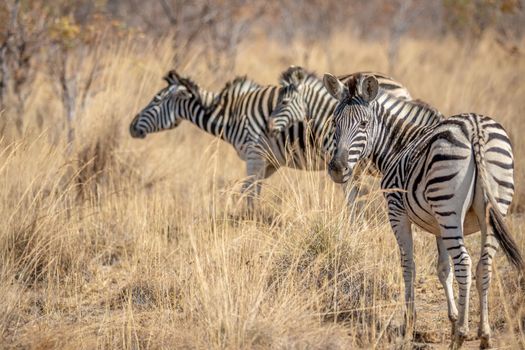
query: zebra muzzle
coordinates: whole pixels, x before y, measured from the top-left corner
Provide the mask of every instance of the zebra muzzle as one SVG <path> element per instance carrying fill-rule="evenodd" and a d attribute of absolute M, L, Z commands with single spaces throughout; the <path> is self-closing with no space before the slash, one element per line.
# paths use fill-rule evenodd
<path fill-rule="evenodd" d="M 146 133 L 145 130 L 137 128 L 136 123 L 134 122 L 132 122 L 129 129 L 130 135 L 134 138 L 140 138 L 142 139 L 146 137 Z"/>
<path fill-rule="evenodd" d="M 334 182 L 339 183 L 344 183 L 348 176 L 349 170 L 347 166 L 348 160 L 348 151 L 340 151 L 342 152 L 337 152 L 336 156 L 334 156 L 328 165 L 328 171 L 330 176 Z"/>

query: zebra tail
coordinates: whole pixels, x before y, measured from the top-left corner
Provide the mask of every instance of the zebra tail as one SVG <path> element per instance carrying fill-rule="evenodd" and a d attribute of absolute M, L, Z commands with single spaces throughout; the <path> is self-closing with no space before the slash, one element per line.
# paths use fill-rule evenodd
<path fill-rule="evenodd" d="M 494 203 L 489 203 L 487 207 L 488 215 L 488 220 L 493 229 L 494 234 L 499 243 L 508 259 L 520 272 L 525 272 L 525 263 L 517 245 L 504 221 L 503 217 L 500 212 L 493 204 Z"/>
<path fill-rule="evenodd" d="M 521 272 L 525 272 L 525 263 L 517 244 L 511 234 L 509 229 L 504 220 L 503 216 L 497 207 L 497 203 L 491 192 L 486 167 L 484 152 L 484 134 L 474 136 L 473 141 L 473 147 L 476 166 L 481 178 L 482 190 L 483 188 L 486 208 L 486 223 L 492 227 L 495 236 L 502 249 L 510 263 L 516 267 Z"/>

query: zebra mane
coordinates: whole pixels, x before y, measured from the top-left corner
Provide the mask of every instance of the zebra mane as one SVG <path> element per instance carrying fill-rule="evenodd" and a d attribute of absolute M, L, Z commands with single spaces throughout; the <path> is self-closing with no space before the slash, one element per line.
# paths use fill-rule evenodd
<path fill-rule="evenodd" d="M 199 86 L 193 81 L 189 77 L 184 77 L 179 74 L 174 70 L 170 70 L 163 79 L 170 85 L 179 85 L 185 87 L 194 97 L 198 99 L 198 101 L 203 102 Z"/>
<path fill-rule="evenodd" d="M 240 93 L 253 90 L 261 87 L 261 85 L 254 81 L 250 79 L 245 75 L 243 76 L 236 76 L 233 80 L 226 82 L 224 86 L 220 91 L 215 98 L 213 102 L 208 108 L 209 111 L 213 110 L 217 108 L 222 104 L 224 97 L 228 95 L 231 92 L 236 93 L 234 92 Z"/>
<path fill-rule="evenodd" d="M 289 68 L 282 72 L 279 79 L 279 83 L 284 87 L 294 85 L 296 81 L 297 74 L 302 74 L 303 78 L 302 79 L 304 83 L 315 83 L 319 82 L 322 86 L 322 80 L 313 72 L 307 70 L 302 67 L 298 66 L 290 66 Z"/>
<path fill-rule="evenodd" d="M 374 101 L 379 105 L 384 107 L 386 101 L 400 101 L 402 104 L 400 109 L 407 105 L 414 106 L 412 107 L 417 108 L 425 114 L 417 114 L 420 116 L 424 116 L 423 118 L 419 117 L 414 118 L 414 115 L 409 118 L 404 117 L 406 121 L 412 124 L 417 125 L 424 128 L 432 128 L 443 121 L 445 117 L 439 110 L 425 102 L 419 99 L 413 100 L 408 100 L 391 95 L 390 96 L 387 91 L 384 95 L 385 95 L 386 99 L 380 97 Z M 387 116 L 392 116 L 391 112 L 386 107 L 385 111 L 387 111 Z"/>
<path fill-rule="evenodd" d="M 445 117 L 438 109 L 424 101 L 420 99 L 415 99 L 411 101 L 414 104 L 421 106 L 430 111 L 439 118 L 444 119 Z"/>
<path fill-rule="evenodd" d="M 169 85 L 179 85 L 183 86 L 196 95 L 200 95 L 199 92 L 199 86 L 193 81 L 189 78 L 188 77 L 184 77 L 179 74 L 174 70 L 170 70 L 163 78 Z"/>
<path fill-rule="evenodd" d="M 354 96 L 357 96 L 359 93 L 357 87 L 358 81 L 363 77 L 363 73 L 356 73 L 347 77 L 346 79 L 345 85 L 347 89 L 347 94 L 350 99 Z"/>
<path fill-rule="evenodd" d="M 222 92 L 226 92 L 244 85 L 248 88 L 258 88 L 262 86 L 250 79 L 245 75 L 243 76 L 238 76 L 236 77 L 232 80 L 227 82 L 221 91 Z"/>

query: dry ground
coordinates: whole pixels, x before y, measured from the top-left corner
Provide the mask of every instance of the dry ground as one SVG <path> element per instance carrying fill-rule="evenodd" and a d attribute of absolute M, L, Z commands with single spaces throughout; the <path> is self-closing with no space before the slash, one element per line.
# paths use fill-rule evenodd
<path fill-rule="evenodd" d="M 26 128 L 23 136 L 17 134 L 12 115 L 2 111 L 3 135 L 0 156 L 0 348 L 73 349 L 114 348 L 333 349 L 363 347 L 396 348 L 404 346 L 394 327 L 400 322 L 402 289 L 397 246 L 386 222 L 380 192 L 374 191 L 366 199 L 366 209 L 356 221 L 349 224 L 340 189 L 322 172 L 280 171 L 264 184 L 257 220 L 242 220 L 236 194 L 245 169 L 230 147 L 186 124 L 173 131 L 149 136 L 146 140 L 132 140 L 127 133 L 129 121 L 162 85 L 161 76 L 171 67 L 172 45 L 167 40 L 142 46 L 129 42 L 120 43 L 96 58 L 87 57 L 85 67 L 98 58 L 105 68 L 95 83 L 96 94 L 76 124 L 77 142 L 67 158 L 61 106 L 47 77 L 40 75 L 25 116 Z M 447 113 L 474 111 L 493 116 L 507 128 L 514 142 L 517 172 L 516 212 L 508 222 L 525 253 L 525 220 L 519 215 L 523 201 L 525 142 L 522 138 L 525 109 L 525 45 L 520 45 L 521 54 L 510 53 L 488 38 L 469 47 L 449 39 L 438 41 L 405 40 L 394 75 L 416 95 Z M 260 38 L 240 48 L 237 71 L 263 83 L 275 83 L 279 73 L 290 64 L 301 64 L 322 73 L 328 70 L 338 74 L 362 70 L 387 71 L 386 48 L 379 43 L 368 43 L 342 36 L 322 45 L 307 46 L 311 53 L 305 61 L 306 47 L 299 42 L 288 49 Z M 416 235 L 418 347 L 444 348 L 449 340 L 445 298 L 435 273 L 436 251 L 433 237 L 419 230 Z M 517 274 L 500 254 L 491 294 L 491 319 L 498 347 L 514 349 L 525 345 L 525 288 L 519 285 Z M 203 66 L 191 64 L 200 52 L 186 52 L 187 62 L 179 67 L 209 89 L 218 89 L 223 83 Z M 474 338 L 478 321 L 476 288 L 472 293 L 471 332 Z M 468 246 L 477 261 L 478 237 L 468 238 Z M 333 49 L 328 61 L 323 48 Z M 474 339 L 466 347 L 478 347 Z"/>

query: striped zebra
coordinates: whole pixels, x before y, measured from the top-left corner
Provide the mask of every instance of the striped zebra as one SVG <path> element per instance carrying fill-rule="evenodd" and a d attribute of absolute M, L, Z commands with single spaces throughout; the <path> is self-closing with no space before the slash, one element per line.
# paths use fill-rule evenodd
<path fill-rule="evenodd" d="M 243 116 L 244 109 L 239 109 L 240 97 L 251 91 L 259 91 L 263 88 L 258 84 L 244 77 L 238 77 L 227 83 L 219 93 L 211 92 L 203 89 L 190 79 L 180 76 L 175 70 L 171 70 L 163 79 L 168 84 L 156 94 L 148 105 L 134 117 L 130 125 L 130 135 L 135 138 L 145 138 L 147 134 L 175 128 L 185 119 L 199 128 L 232 144 L 241 158 L 246 161 L 247 177 L 243 184 L 243 193 L 253 188 L 257 179 L 270 176 L 275 170 L 271 164 L 266 165 L 260 162 L 253 149 L 256 140 L 260 139 L 256 130 L 266 130 L 257 125 L 261 120 L 249 120 Z M 248 206 L 253 207 L 252 199 L 248 196 Z"/>
<path fill-rule="evenodd" d="M 238 78 L 228 84 L 217 94 L 205 91 L 188 78 L 182 77 L 174 71 L 170 71 L 165 78 L 168 85 L 157 93 L 152 100 L 133 120 L 130 125 L 130 133 L 132 137 L 143 138 L 149 133 L 175 128 L 183 120 L 187 120 L 204 130 L 232 144 L 241 159 L 246 162 L 247 175 L 242 191 L 247 194 L 248 209 L 253 210 L 253 198 L 259 194 L 261 189 L 261 180 L 271 176 L 281 166 L 307 170 L 322 170 L 326 169 L 333 145 L 333 135 L 320 132 L 324 125 L 318 124 L 311 134 L 307 126 L 307 122 L 298 122 L 272 136 L 268 132 L 268 118 L 278 104 L 282 92 L 294 87 L 269 86 L 263 87 L 245 78 Z M 319 79 L 313 75 L 294 76 L 295 81 L 309 82 L 313 80 L 322 85 Z"/>
<path fill-rule="evenodd" d="M 500 245 L 509 261 L 521 271 L 525 269 L 523 258 L 504 221 L 514 193 L 512 148 L 508 136 L 501 125 L 488 117 L 475 114 L 463 114 L 449 117 L 432 126 L 418 121 L 418 115 L 432 111 L 423 106 L 391 97 L 382 98 L 377 79 L 373 76 L 356 75 L 345 83 L 326 73 L 324 80 L 327 89 L 339 102 L 334 112 L 336 152 L 329 165 L 329 172 L 334 182 L 344 182 L 351 174 L 356 163 L 363 159 L 371 160 L 383 176 L 381 185 L 385 192 L 390 222 L 399 246 L 405 286 L 405 299 L 407 307 L 406 325 L 411 328 L 415 320 L 414 299 L 414 287 L 415 271 L 411 223 L 437 236 L 439 253 L 438 273 L 447 298 L 449 318 L 453 329 L 451 348 L 459 348 L 467 335 L 470 287 L 471 283 L 471 259 L 464 243 L 464 236 L 481 230 L 481 255 L 476 272 L 476 284 L 480 298 L 480 317 L 479 332 L 481 348 L 491 347 L 491 332 L 488 320 L 488 291 L 491 279 L 492 261 Z M 452 277 L 448 257 L 452 257 L 455 277 L 459 286 L 458 311 L 455 304 L 452 287 Z"/>

